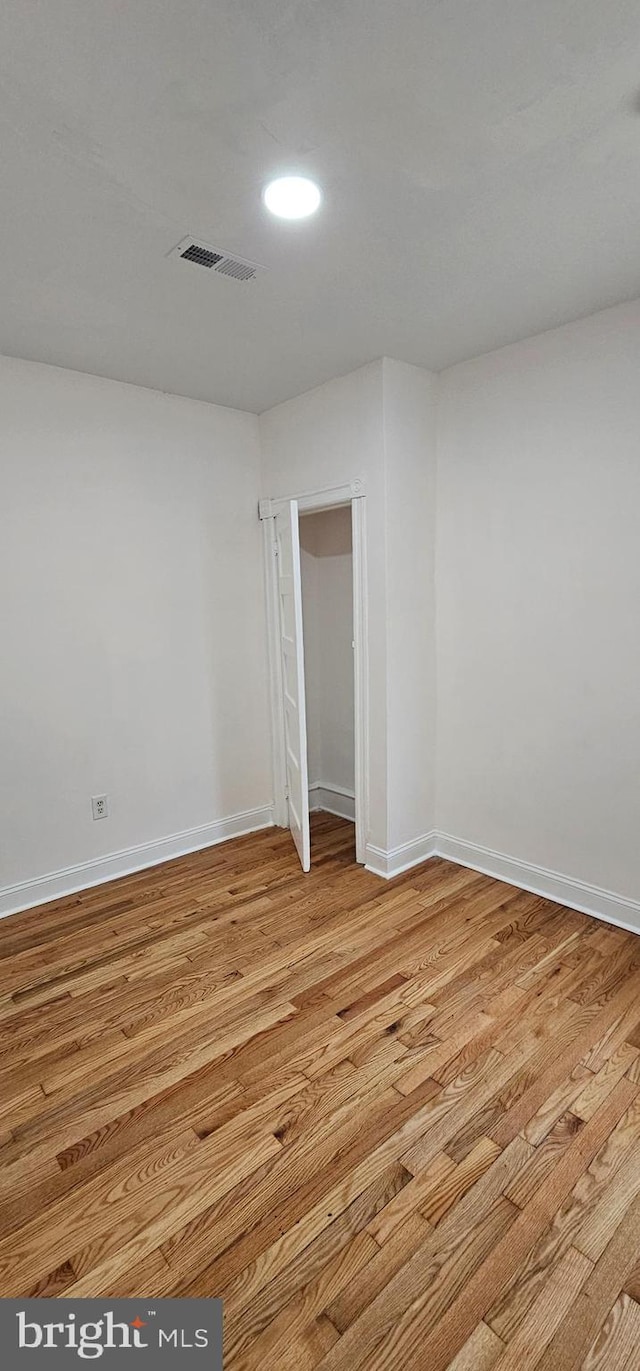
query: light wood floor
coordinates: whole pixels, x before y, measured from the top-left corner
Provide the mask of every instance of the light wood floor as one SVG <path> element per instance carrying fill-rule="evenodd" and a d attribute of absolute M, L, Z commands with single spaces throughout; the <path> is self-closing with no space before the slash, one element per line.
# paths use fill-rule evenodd
<path fill-rule="evenodd" d="M 640 1360 L 640 939 L 438 859 L 387 885 L 353 864 L 351 825 L 319 815 L 314 826 L 316 864 L 310 876 L 301 875 L 287 835 L 271 829 L 8 919 L 0 928 L 0 1294 L 224 1296 L 227 1370 L 439 1371 L 633 1369 Z"/>

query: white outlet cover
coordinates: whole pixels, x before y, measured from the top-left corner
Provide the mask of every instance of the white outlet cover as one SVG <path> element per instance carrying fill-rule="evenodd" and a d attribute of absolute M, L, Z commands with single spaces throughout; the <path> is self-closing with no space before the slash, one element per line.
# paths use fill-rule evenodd
<path fill-rule="evenodd" d="M 101 795 L 91 797 L 92 813 L 93 819 L 96 820 L 108 817 L 109 812 L 108 799 L 107 795 Z"/>

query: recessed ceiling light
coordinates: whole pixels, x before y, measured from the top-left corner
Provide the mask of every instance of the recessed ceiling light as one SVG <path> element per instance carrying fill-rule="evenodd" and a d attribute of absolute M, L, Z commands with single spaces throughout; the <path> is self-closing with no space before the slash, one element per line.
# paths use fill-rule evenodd
<path fill-rule="evenodd" d="M 321 192 L 316 183 L 309 178 L 297 176 L 285 176 L 271 181 L 266 187 L 263 193 L 264 204 L 271 213 L 283 219 L 296 220 L 308 217 L 316 212 L 321 202 Z"/>

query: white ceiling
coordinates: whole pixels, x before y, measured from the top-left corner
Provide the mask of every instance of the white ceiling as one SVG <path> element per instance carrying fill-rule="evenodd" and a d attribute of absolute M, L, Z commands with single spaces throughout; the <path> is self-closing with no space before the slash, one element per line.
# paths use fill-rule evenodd
<path fill-rule="evenodd" d="M 3 0 L 0 15 L 0 351 L 257 411 L 383 354 L 436 369 L 640 293 L 640 7 L 637 0 L 53 0 Z M 316 177 L 326 192 L 323 210 L 315 220 L 289 226 L 267 218 L 259 197 L 265 178 L 291 169 Z M 165 255 L 187 232 L 267 266 L 268 273 L 242 285 Z"/>

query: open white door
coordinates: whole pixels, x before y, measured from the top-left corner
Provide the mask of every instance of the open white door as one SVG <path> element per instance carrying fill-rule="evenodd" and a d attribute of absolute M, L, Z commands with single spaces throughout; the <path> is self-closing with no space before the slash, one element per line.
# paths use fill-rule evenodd
<path fill-rule="evenodd" d="M 293 500 L 275 517 L 280 615 L 280 636 L 284 706 L 287 792 L 289 825 L 304 872 L 310 871 L 310 846 L 306 720 L 301 576 L 298 511 L 297 501 Z"/>

